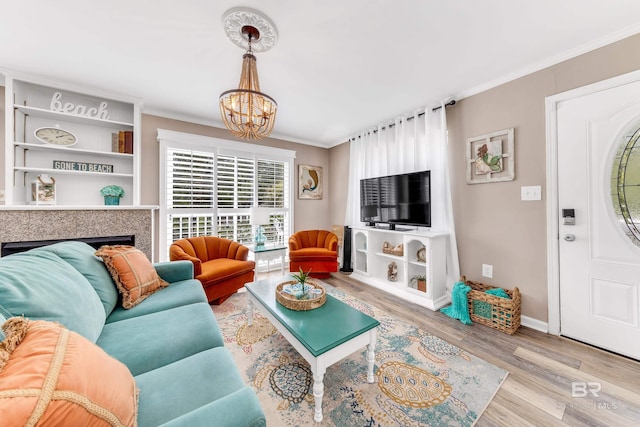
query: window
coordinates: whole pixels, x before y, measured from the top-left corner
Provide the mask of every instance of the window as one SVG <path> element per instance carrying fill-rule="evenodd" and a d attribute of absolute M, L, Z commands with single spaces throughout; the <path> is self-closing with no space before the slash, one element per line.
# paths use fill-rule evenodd
<path fill-rule="evenodd" d="M 640 246 L 640 145 L 638 141 L 640 137 L 640 128 L 636 122 L 621 140 L 612 164 L 611 184 L 613 208 L 619 225 L 627 236 L 636 246 Z"/>
<path fill-rule="evenodd" d="M 292 171 L 295 152 L 252 144 L 234 142 L 158 129 L 158 138 L 161 144 L 160 251 L 160 260 L 168 260 L 168 249 L 172 241 L 184 238 L 203 235 L 215 235 L 244 243 L 251 243 L 253 235 L 250 219 L 250 208 L 256 206 L 272 208 L 269 224 L 264 227 L 268 240 L 284 242 L 284 237 L 289 235 L 292 228 Z"/>

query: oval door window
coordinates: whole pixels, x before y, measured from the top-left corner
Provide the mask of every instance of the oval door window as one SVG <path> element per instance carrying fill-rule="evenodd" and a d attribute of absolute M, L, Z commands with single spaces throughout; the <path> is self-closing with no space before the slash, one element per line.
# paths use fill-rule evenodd
<path fill-rule="evenodd" d="M 612 188 L 612 201 L 617 221 L 624 232 L 635 245 L 640 247 L 640 140 L 640 128 L 636 124 L 630 131 L 625 133 L 613 161 L 611 178 Z"/>

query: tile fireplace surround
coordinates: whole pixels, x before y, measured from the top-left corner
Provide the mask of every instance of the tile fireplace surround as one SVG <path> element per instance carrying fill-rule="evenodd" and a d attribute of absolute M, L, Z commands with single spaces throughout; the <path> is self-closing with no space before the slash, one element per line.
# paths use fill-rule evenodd
<path fill-rule="evenodd" d="M 135 235 L 136 247 L 153 260 L 153 242 L 152 235 L 155 206 L 115 207 L 86 208 L 82 207 L 4 207 L 0 208 L 0 242 L 11 242 L 43 240 L 66 239 L 126 235 Z"/>

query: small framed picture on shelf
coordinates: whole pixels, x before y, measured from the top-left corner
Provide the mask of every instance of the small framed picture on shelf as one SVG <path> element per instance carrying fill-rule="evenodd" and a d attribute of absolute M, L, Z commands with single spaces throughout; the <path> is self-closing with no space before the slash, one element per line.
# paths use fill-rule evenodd
<path fill-rule="evenodd" d="M 31 188 L 30 203 L 37 205 L 56 205 L 56 183 L 54 178 L 44 174 L 38 176 L 36 180 L 32 181 Z"/>

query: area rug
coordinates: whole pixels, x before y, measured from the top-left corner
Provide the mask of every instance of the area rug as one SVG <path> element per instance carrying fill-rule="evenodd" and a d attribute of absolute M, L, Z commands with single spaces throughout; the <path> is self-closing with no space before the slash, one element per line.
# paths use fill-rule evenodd
<path fill-rule="evenodd" d="M 506 371 L 488 363 L 418 328 L 391 316 L 382 310 L 355 298 L 327 284 L 326 292 L 380 321 L 376 348 L 375 383 L 366 382 L 366 363 L 364 349 L 329 367 L 324 378 L 323 423 L 314 423 L 313 377 L 308 364 L 272 325 L 268 320 L 256 313 L 252 327 L 247 325 L 246 304 L 246 292 L 237 293 L 222 304 L 213 308 L 225 340 L 225 345 L 231 351 L 246 383 L 252 385 L 259 398 L 269 426 L 410 426 L 473 426 L 500 387 L 507 375 Z"/>

